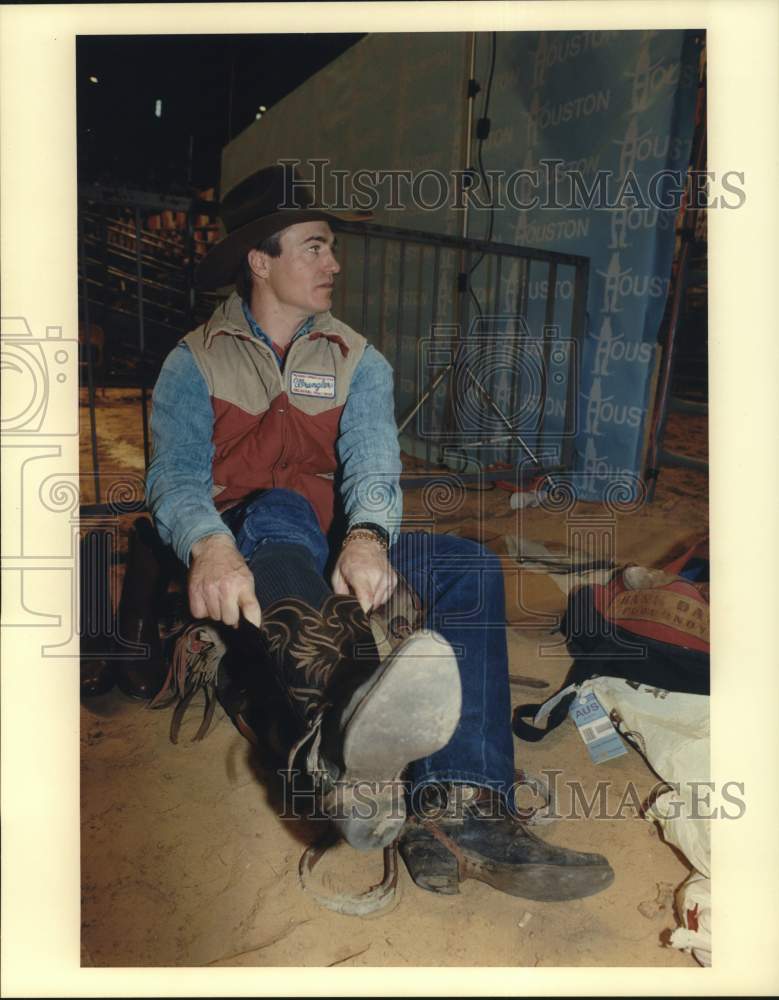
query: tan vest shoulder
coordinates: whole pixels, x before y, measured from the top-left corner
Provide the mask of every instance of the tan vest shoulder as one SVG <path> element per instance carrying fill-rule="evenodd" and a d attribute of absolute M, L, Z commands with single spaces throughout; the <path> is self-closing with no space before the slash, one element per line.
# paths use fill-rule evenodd
<path fill-rule="evenodd" d="M 342 321 L 332 316 L 331 312 L 326 312 L 315 315 L 313 330 L 336 334 L 342 337 L 349 348 L 355 347 L 361 356 L 368 342 L 366 338 Z"/>

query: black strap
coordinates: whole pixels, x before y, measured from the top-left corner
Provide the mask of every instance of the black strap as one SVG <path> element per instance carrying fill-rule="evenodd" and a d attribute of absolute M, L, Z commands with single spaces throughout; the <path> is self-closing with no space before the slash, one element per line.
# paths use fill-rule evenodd
<path fill-rule="evenodd" d="M 515 735 L 521 739 L 531 742 L 537 742 L 544 738 L 549 732 L 559 727 L 568 715 L 569 708 L 579 691 L 573 691 L 566 695 L 549 711 L 546 728 L 539 728 L 523 720 L 533 719 L 544 704 L 526 704 L 517 706 L 514 711 L 512 721 L 512 727 Z"/>

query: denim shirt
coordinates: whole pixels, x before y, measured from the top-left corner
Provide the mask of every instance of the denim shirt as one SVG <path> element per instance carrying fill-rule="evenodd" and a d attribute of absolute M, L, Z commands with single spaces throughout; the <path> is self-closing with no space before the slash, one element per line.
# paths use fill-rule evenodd
<path fill-rule="evenodd" d="M 188 566 L 192 545 L 202 538 L 217 533 L 232 534 L 217 511 L 212 498 L 213 412 L 207 385 L 188 347 L 182 341 L 170 352 L 163 365 L 153 393 L 151 421 L 152 457 L 146 476 L 146 500 L 161 539 L 172 546 L 180 559 Z M 399 484 L 401 466 L 394 410 L 392 366 L 369 344 L 354 371 L 347 400 L 341 415 L 336 450 L 341 469 L 340 492 L 348 526 L 365 521 L 380 524 L 389 532 L 391 542 L 397 538 L 402 512 L 402 496 Z M 253 334 L 273 346 L 243 302 L 244 314 Z M 296 333 L 293 340 L 311 331 L 314 320 L 311 316 Z"/>

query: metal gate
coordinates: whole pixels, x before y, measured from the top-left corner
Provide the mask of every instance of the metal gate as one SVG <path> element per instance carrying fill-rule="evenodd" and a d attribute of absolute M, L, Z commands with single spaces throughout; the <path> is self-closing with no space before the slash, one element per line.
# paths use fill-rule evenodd
<path fill-rule="evenodd" d="M 589 264 L 584 256 L 362 223 L 337 224 L 340 270 L 333 306 L 334 314 L 366 336 L 394 366 L 396 386 L 396 413 L 403 449 L 428 465 L 443 464 L 463 472 L 479 467 L 481 477 L 506 478 L 506 465 L 533 473 L 572 469 L 578 366 L 584 333 Z M 79 190 L 79 315 L 81 380 L 87 394 L 92 474 L 96 504 L 102 504 L 96 396 L 99 385 L 138 389 L 145 464 L 149 461 L 148 410 L 151 390 L 164 357 L 182 335 L 209 316 L 219 297 L 195 291 L 193 279 L 197 262 L 217 236 L 215 203 L 150 194 L 93 187 Z"/>

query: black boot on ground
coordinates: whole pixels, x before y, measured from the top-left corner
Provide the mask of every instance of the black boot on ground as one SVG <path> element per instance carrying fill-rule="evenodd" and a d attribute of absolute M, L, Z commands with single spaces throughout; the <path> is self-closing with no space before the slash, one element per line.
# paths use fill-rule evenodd
<path fill-rule="evenodd" d="M 368 619 L 354 598 L 330 594 L 319 611 L 295 597 L 278 601 L 264 611 L 262 632 L 279 680 L 306 732 L 297 747 L 306 754 L 306 768 L 318 783 L 324 810 L 349 845 L 361 850 L 379 849 L 394 841 L 405 821 L 405 800 L 399 778 L 409 763 L 438 751 L 450 741 L 459 720 L 461 704 L 459 670 L 451 645 L 431 631 L 418 631 L 404 639 L 381 662 Z"/>
<path fill-rule="evenodd" d="M 460 785 L 445 789 L 435 786 L 423 791 L 421 813 L 409 819 L 399 838 L 399 849 L 414 882 L 425 890 L 445 894 L 457 894 L 460 883 L 468 879 L 476 879 L 510 895 L 538 901 L 564 901 L 590 896 L 607 888 L 614 879 L 613 871 L 604 857 L 595 853 L 584 853 L 548 845 L 530 832 L 514 817 L 509 815 L 500 797 L 486 789 Z"/>
<path fill-rule="evenodd" d="M 114 688 L 116 678 L 112 664 L 103 658 L 82 657 L 80 661 L 80 699 L 86 699 L 106 694 Z"/>
<path fill-rule="evenodd" d="M 136 699 L 149 700 L 157 694 L 164 684 L 167 674 L 160 637 L 158 619 L 160 602 L 170 575 L 168 564 L 170 560 L 148 518 L 138 518 L 129 533 L 126 569 L 119 606 L 117 651 L 121 657 L 122 648 L 129 644 L 146 647 L 146 655 L 126 656 L 117 660 L 115 668 L 118 686 L 124 694 Z"/>
<path fill-rule="evenodd" d="M 99 528 L 91 528 L 86 530 L 80 540 L 80 617 L 79 624 L 80 646 L 80 699 L 88 699 L 105 694 L 113 689 L 116 677 L 110 657 L 112 644 L 113 606 L 111 587 L 111 570 L 113 563 L 113 538 L 110 532 Z"/>

